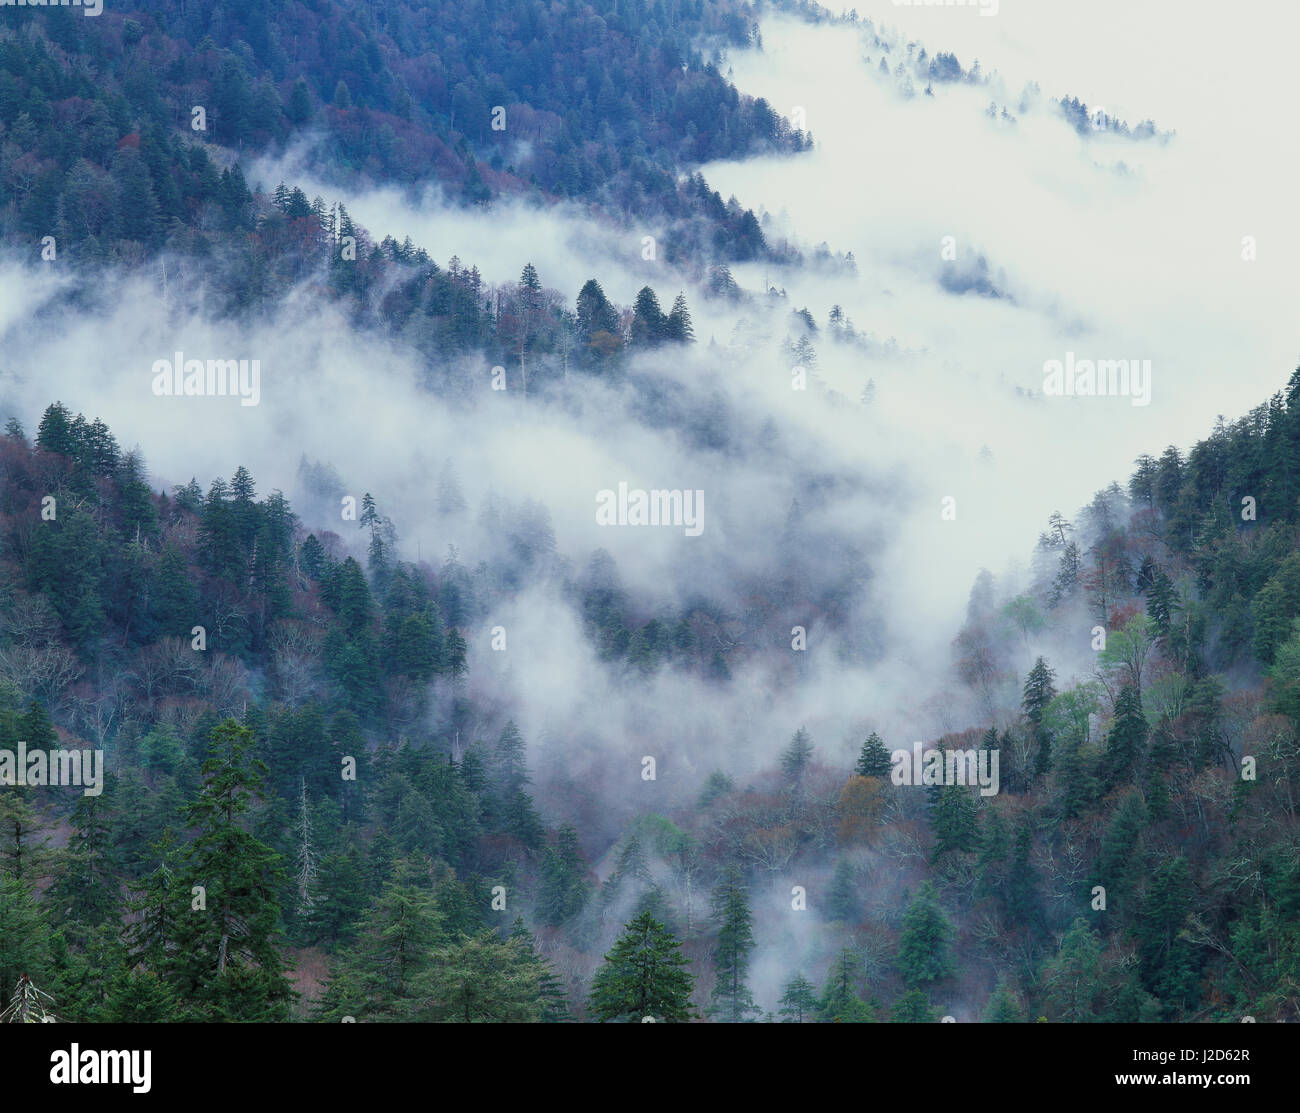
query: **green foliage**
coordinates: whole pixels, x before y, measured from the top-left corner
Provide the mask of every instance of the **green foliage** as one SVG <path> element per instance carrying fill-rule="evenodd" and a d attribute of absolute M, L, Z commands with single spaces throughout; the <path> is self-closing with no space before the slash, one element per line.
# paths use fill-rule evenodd
<path fill-rule="evenodd" d="M 762 1011 L 755 1005 L 747 983 L 749 957 L 755 946 L 748 896 L 741 884 L 738 871 L 729 870 L 724 875 L 714 895 L 713 914 L 719 928 L 714 953 L 715 983 L 711 1004 L 705 1013 L 716 1019 L 732 1023 L 745 1021 L 753 1014 Z"/>
<path fill-rule="evenodd" d="M 818 1006 L 815 985 L 797 971 L 783 987 L 779 1013 L 787 1023 L 803 1023 L 814 1016 Z"/>
<path fill-rule="evenodd" d="M 679 953 L 680 945 L 668 929 L 647 912 L 639 915 L 629 923 L 593 979 L 589 1006 L 596 1019 L 602 1022 L 615 1021 L 640 1022 L 647 1016 L 653 1016 L 657 1022 L 683 1022 L 695 1017 L 689 998 L 694 978 L 682 968 L 688 964 L 686 958 Z"/>
<path fill-rule="evenodd" d="M 950 950 L 953 927 L 939 906 L 936 893 L 931 883 L 925 882 L 904 915 L 898 950 L 897 965 L 905 984 L 913 989 L 952 977 L 955 970 Z"/>
<path fill-rule="evenodd" d="M 878 734 L 872 731 L 864 742 L 855 766 L 855 773 L 860 776 L 868 776 L 889 779 L 892 768 L 891 755 Z"/>

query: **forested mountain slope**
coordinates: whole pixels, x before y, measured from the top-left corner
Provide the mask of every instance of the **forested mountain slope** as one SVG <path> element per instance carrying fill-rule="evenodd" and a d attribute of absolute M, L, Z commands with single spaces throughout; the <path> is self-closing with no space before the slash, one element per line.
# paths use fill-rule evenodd
<path fill-rule="evenodd" d="M 1036 581 L 1010 598 L 982 579 L 955 647 L 959 675 L 988 699 L 990 726 L 933 741 L 939 747 L 998 749 L 1001 790 L 893 784 L 889 754 L 914 740 L 864 738 L 855 768 L 839 767 L 798 724 L 772 724 L 793 737 L 776 768 L 703 778 L 692 804 L 641 816 L 611 842 L 532 788 L 527 738 L 465 696 L 465 639 L 505 581 L 486 570 L 406 565 L 391 555 L 391 525 L 368 495 L 353 526 L 369 551 L 364 563 L 348 554 L 353 539 L 304 527 L 278 492 L 258 498 L 250 474 L 158 495 L 104 427 L 52 405 L 32 441 L 14 424 L 0 441 L 0 745 L 103 748 L 109 769 L 103 794 L 44 787 L 0 796 L 0 984 L 29 975 L 66 1019 L 466 1019 L 634 1019 L 619 974 L 636 945 L 671 958 L 658 1007 L 666 1018 L 925 1021 L 947 1012 L 968 1020 L 1296 1019 L 1300 882 L 1295 815 L 1300 699 L 1300 553 L 1296 538 L 1300 370 L 1283 394 L 1191 448 L 1140 459 L 1126 491 L 1112 484 L 1072 523 L 1057 515 L 1041 541 Z M 711 669 L 685 620 L 675 628 L 632 630 L 622 649 L 634 669 Z M 596 578 L 581 601 L 591 638 L 610 638 L 609 590 Z M 419 709 L 430 698 L 457 706 L 445 736 L 424 734 Z M 800 949 L 785 947 L 795 915 L 816 927 Z M 190 915 L 199 887 L 214 916 Z"/>

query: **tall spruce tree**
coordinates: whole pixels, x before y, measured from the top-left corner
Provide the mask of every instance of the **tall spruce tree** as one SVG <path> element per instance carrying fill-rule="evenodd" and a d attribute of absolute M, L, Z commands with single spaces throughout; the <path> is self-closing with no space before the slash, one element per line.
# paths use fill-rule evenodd
<path fill-rule="evenodd" d="M 684 970 L 688 960 L 680 953 L 680 945 L 670 930 L 645 911 L 629 923 L 593 979 L 589 1005 L 600 1022 L 614 1021 L 641 1022 L 648 1016 L 658 1022 L 684 1022 L 696 1017 L 689 998 L 695 977 Z"/>
<path fill-rule="evenodd" d="M 173 963 L 179 991 L 213 1020 L 287 1021 L 291 992 L 279 946 L 280 909 L 275 899 L 285 883 L 278 855 L 246 829 L 246 819 L 261 788 L 266 765 L 251 757 L 252 730 L 228 718 L 213 731 L 198 798 L 186 810 L 186 824 L 198 833 L 186 850 L 181 886 L 192 894 L 190 909 L 177 923 L 177 948 Z"/>
<path fill-rule="evenodd" d="M 892 769 L 891 755 L 878 734 L 873 730 L 863 743 L 855 768 L 855 773 L 860 776 L 868 776 L 889 779 Z"/>
<path fill-rule="evenodd" d="M 743 1022 L 761 1011 L 754 1003 L 747 981 L 749 957 L 755 946 L 748 896 L 742 885 L 738 869 L 731 868 L 725 872 L 714 895 L 714 916 L 719 928 L 714 954 L 716 979 L 707 1015 L 726 1022 Z"/>

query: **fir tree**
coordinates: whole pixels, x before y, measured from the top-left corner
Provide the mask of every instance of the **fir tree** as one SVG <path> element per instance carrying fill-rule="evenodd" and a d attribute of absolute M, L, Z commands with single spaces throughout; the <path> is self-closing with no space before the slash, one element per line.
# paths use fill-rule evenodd
<path fill-rule="evenodd" d="M 186 823 L 199 833 L 186 851 L 182 888 L 193 892 L 200 886 L 206 907 L 192 907 L 179 921 L 175 967 L 179 991 L 218 1020 L 287 1020 L 290 991 L 278 945 L 279 907 L 274 897 L 283 882 L 277 854 L 247 831 L 242 823 L 260 789 L 266 766 L 249 755 L 253 742 L 251 731 L 230 718 L 214 730 L 199 796 L 186 810 Z"/>
<path fill-rule="evenodd" d="M 727 1022 L 743 1022 L 759 1010 L 746 983 L 750 955 L 755 945 L 747 894 L 741 885 L 738 871 L 731 869 L 726 872 L 714 896 L 714 917 L 719 927 L 714 953 L 716 980 L 708 1015 Z"/>
<path fill-rule="evenodd" d="M 890 777 L 892 769 L 891 755 L 878 734 L 873 730 L 863 743 L 855 768 L 855 773 L 860 776 L 876 777 L 886 779 Z"/>
<path fill-rule="evenodd" d="M 823 1022 L 840 1023 L 869 1023 L 875 1020 L 874 1009 L 859 995 L 858 987 L 862 974 L 861 961 L 853 951 L 847 947 L 842 950 L 832 966 L 818 1006 L 819 1017 Z"/>
<path fill-rule="evenodd" d="M 780 768 L 787 781 L 796 784 L 800 783 L 811 762 L 814 746 L 806 730 L 801 726 L 793 736 L 789 744 L 780 757 Z"/>
<path fill-rule="evenodd" d="M 642 913 L 629 923 L 593 979 L 590 1008 L 598 1020 L 640 1022 L 648 1015 L 658 1022 L 683 1022 L 695 1017 L 689 998 L 694 977 L 682 969 L 688 962 L 680 953 L 680 945 L 668 929 L 648 913 Z"/>
<path fill-rule="evenodd" d="M 786 1018 L 786 1023 L 804 1023 L 806 1019 L 813 1016 L 817 1008 L 817 999 L 814 984 L 797 971 L 784 987 L 780 1003 L 780 1015 Z"/>
<path fill-rule="evenodd" d="M 900 937 L 897 964 L 904 981 L 912 989 L 951 977 L 955 969 L 950 952 L 951 925 L 940 908 L 932 884 L 926 881 L 904 915 Z"/>

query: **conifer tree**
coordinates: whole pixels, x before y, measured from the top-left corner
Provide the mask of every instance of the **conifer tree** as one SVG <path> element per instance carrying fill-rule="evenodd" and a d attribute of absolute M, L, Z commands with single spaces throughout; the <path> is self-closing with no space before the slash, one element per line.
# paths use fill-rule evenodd
<path fill-rule="evenodd" d="M 1022 1023 L 1025 1018 L 1023 1009 L 1005 984 L 1000 983 L 987 1003 L 982 1022 L 995 1024 L 1012 1023 Z"/>
<path fill-rule="evenodd" d="M 692 322 L 685 298 L 683 293 L 679 293 L 674 300 L 673 305 L 668 317 L 665 330 L 666 337 L 670 340 L 679 343 L 694 343 L 694 336 Z"/>
<path fill-rule="evenodd" d="M 1108 790 L 1123 784 L 1131 783 L 1143 756 L 1147 730 L 1147 724 L 1143 713 L 1140 694 L 1134 685 L 1125 684 L 1116 700 L 1114 718 L 1107 740 L 1103 762 L 1105 786 Z"/>
<path fill-rule="evenodd" d="M 615 1021 L 642 1022 L 648 1015 L 658 1022 L 683 1022 L 696 1017 L 689 998 L 694 977 L 683 969 L 687 962 L 673 933 L 646 911 L 629 922 L 593 979 L 589 1004 L 594 1015 L 601 1022 Z"/>
<path fill-rule="evenodd" d="M 939 906 L 933 885 L 926 881 L 904 915 L 900 937 L 897 965 L 905 983 L 913 989 L 953 976 L 954 968 L 950 951 L 951 925 Z"/>
<path fill-rule="evenodd" d="M 186 810 L 187 825 L 199 833 L 185 851 L 181 887 L 196 895 L 178 924 L 177 949 L 173 962 L 179 992 L 217 1020 L 286 1020 L 291 992 L 278 944 L 280 910 L 275 898 L 283 879 L 278 855 L 245 829 L 245 818 L 261 788 L 266 766 L 251 756 L 252 731 L 229 718 L 213 731 L 199 796 Z"/>
<path fill-rule="evenodd" d="M 801 781 L 810 763 L 815 748 L 806 730 L 801 726 L 795 733 L 780 759 L 780 768 L 787 781 L 797 784 Z"/>
<path fill-rule="evenodd" d="M 1036 744 L 1034 772 L 1041 775 L 1051 770 L 1051 735 L 1044 723 L 1044 713 L 1057 694 L 1053 685 L 1055 674 L 1041 655 L 1027 676 L 1023 692 L 1022 707 L 1030 725 L 1030 735 Z"/>
<path fill-rule="evenodd" d="M 906 991 L 896 999 L 891 1009 L 890 1018 L 891 1023 L 933 1023 L 937 1018 L 924 992 L 914 988 Z"/>
<path fill-rule="evenodd" d="M 780 1015 L 786 1018 L 786 1023 L 803 1023 L 814 1015 L 817 1008 L 817 999 L 814 984 L 797 971 L 784 987 L 780 1003 Z"/>
<path fill-rule="evenodd" d="M 716 979 L 707 1015 L 726 1022 L 744 1022 L 753 1014 L 761 1011 L 754 1003 L 747 981 L 749 957 L 755 946 L 748 896 L 741 884 L 739 871 L 732 867 L 725 872 L 714 895 L 714 918 L 719 927 L 714 953 Z"/>
<path fill-rule="evenodd" d="M 493 931 L 481 931 L 474 935 L 445 942 L 435 950 L 429 967 L 417 980 L 415 988 L 416 1004 L 412 1019 L 420 1022 L 499 1023 L 541 1021 L 543 1007 L 540 982 L 541 967 L 529 947 L 520 937 L 502 941 Z"/>
<path fill-rule="evenodd" d="M 855 1023 L 869 1023 L 875 1021 L 875 1010 L 858 994 L 858 985 L 862 977 L 862 962 L 851 949 L 846 947 L 842 950 L 832 966 L 818 1006 L 819 1019 L 824 1022 Z"/>
<path fill-rule="evenodd" d="M 562 1023 L 573 1021 L 567 993 L 561 981 L 555 974 L 550 964 L 538 952 L 535 938 L 525 925 L 522 917 L 516 917 L 512 929 L 511 938 L 520 940 L 524 948 L 522 961 L 535 963 L 538 969 L 538 991 L 541 1009 L 540 1018 L 543 1023 Z"/>
<path fill-rule="evenodd" d="M 891 776 L 892 766 L 891 755 L 878 734 L 873 730 L 863 743 L 855 768 L 855 773 L 860 776 L 867 776 L 887 779 Z"/>

